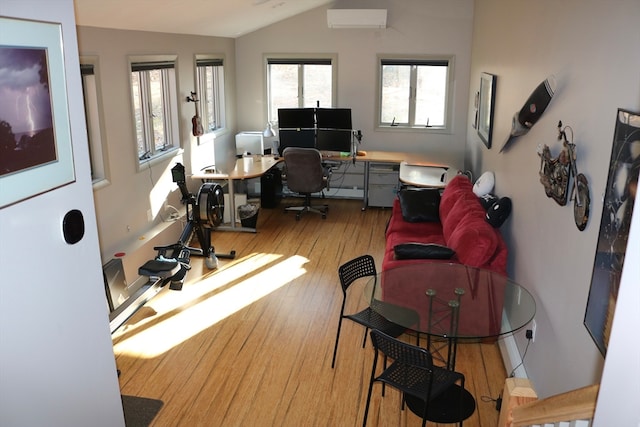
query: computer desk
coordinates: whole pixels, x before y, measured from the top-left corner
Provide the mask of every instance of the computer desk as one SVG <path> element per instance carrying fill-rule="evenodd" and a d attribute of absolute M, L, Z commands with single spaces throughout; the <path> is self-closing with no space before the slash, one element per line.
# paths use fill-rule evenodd
<path fill-rule="evenodd" d="M 449 166 L 432 162 L 424 155 L 413 153 L 381 151 L 366 151 L 366 154 L 354 156 L 323 155 L 323 161 L 350 162 L 364 162 L 364 190 L 362 210 L 366 210 L 368 203 L 368 194 L 370 163 L 396 163 L 400 165 L 400 180 L 406 184 L 425 186 L 444 186 L 445 182 L 440 183 L 433 179 L 434 174 L 426 171 L 441 170 L 436 176 L 440 176 L 448 170 Z M 233 181 L 260 177 L 280 162 L 282 162 L 283 158 L 270 155 L 258 156 L 245 157 L 237 159 L 235 168 L 229 173 L 215 172 L 208 170 L 195 173 L 190 177 L 204 181 L 219 180 L 226 180 L 228 183 L 230 226 L 218 226 L 216 230 L 228 230 L 233 231 L 256 232 L 256 228 L 237 226 L 236 221 L 236 212 L 234 188 Z M 403 181 L 403 168 L 411 171 L 411 181 Z M 424 171 L 426 175 L 421 178 L 420 171 Z"/>
<path fill-rule="evenodd" d="M 400 181 L 404 184 L 426 187 L 443 187 L 447 183 L 442 180 L 442 176 L 447 173 L 449 166 L 430 161 L 428 157 L 422 154 L 403 152 L 377 151 L 370 151 L 368 150 L 361 155 L 351 156 L 323 156 L 323 160 L 332 161 L 347 161 L 364 162 L 364 192 L 362 210 L 366 210 L 368 206 L 368 195 L 370 168 L 370 163 L 396 163 L 400 165 Z"/>
<path fill-rule="evenodd" d="M 277 158 L 273 156 L 252 156 L 237 159 L 235 168 L 230 173 L 224 173 L 207 170 L 195 173 L 191 177 L 194 179 L 199 179 L 204 181 L 219 180 L 226 180 L 228 183 L 230 226 L 220 226 L 215 229 L 219 230 L 225 230 L 251 232 L 256 232 L 256 228 L 250 227 L 239 227 L 236 223 L 236 216 L 235 195 L 233 180 L 241 180 L 260 177 L 277 164 L 283 160 L 282 158 Z"/>

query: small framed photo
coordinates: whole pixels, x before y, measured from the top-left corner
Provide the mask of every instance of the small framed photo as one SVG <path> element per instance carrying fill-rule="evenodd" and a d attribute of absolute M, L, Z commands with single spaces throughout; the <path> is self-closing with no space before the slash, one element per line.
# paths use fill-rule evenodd
<path fill-rule="evenodd" d="M 496 76 L 494 75 L 482 72 L 481 76 L 478 106 L 478 117 L 477 130 L 478 134 L 486 146 L 490 149 L 491 145 L 493 126 L 493 119 L 495 99 L 496 81 Z"/>
<path fill-rule="evenodd" d="M 0 165 L 0 208 L 16 203 L 75 181 L 71 134 L 65 73 L 61 24 L 0 17 L 0 76 L 6 76 L 0 80 Z"/>

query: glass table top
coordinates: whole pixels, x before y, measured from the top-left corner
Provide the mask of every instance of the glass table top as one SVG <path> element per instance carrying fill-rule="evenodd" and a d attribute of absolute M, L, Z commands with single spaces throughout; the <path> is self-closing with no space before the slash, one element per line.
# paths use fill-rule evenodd
<path fill-rule="evenodd" d="M 453 338 L 479 338 L 494 337 L 514 332 L 528 324 L 535 316 L 536 306 L 534 298 L 523 286 L 498 273 L 450 262 L 419 262 L 405 265 L 384 271 L 369 279 L 363 291 L 363 297 L 372 308 L 390 321 L 414 330 L 435 336 Z"/>

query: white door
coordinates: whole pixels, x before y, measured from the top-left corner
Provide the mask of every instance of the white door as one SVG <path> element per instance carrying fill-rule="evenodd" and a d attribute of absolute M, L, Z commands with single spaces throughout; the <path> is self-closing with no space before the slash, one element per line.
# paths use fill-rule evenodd
<path fill-rule="evenodd" d="M 124 426 L 124 421 L 108 321 L 108 311 L 104 291 L 93 201 L 83 109 L 73 5 L 73 0 L 39 0 L 41 1 L 0 2 L 0 16 L 37 21 L 61 23 L 68 110 L 73 156 L 71 164 L 75 181 L 69 184 L 0 209 L 0 426 Z M 64 240 L 63 226 L 65 215 L 72 210 L 80 211 L 84 224 L 82 238 L 73 245 Z M 28 178 L 18 172 L 12 175 L 22 179 L 8 181 L 0 177 L 0 192 L 7 194 L 22 186 L 26 188 L 53 177 Z M 61 114 L 58 106 L 54 105 L 54 124 Z M 0 77 L 0 91 L 9 84 Z M 0 104 L 8 102 L 8 96 L 0 97 Z M 17 31 L 19 35 L 28 39 L 31 35 Z"/>

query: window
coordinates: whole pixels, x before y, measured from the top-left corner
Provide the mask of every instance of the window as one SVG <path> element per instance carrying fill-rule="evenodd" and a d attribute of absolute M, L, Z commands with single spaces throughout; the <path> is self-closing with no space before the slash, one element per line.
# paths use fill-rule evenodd
<path fill-rule="evenodd" d="M 330 108 L 334 106 L 335 94 L 335 57 L 328 57 L 311 59 L 307 58 L 280 58 L 268 57 L 267 62 L 267 78 L 268 122 L 277 123 L 278 108 L 306 108 L 317 107 Z"/>
<path fill-rule="evenodd" d="M 440 57 L 436 58 L 408 59 L 402 58 L 379 58 L 380 67 L 379 94 L 378 127 L 409 129 L 421 129 L 448 130 L 450 125 L 450 100 L 453 71 L 453 57 Z"/>
<path fill-rule="evenodd" d="M 103 146 L 102 127 L 102 114 L 97 75 L 98 67 L 97 58 L 91 57 L 80 57 L 80 63 L 81 77 L 85 111 L 87 134 L 89 149 L 91 173 L 92 181 L 94 185 L 106 180 L 106 157 L 105 146 Z"/>
<path fill-rule="evenodd" d="M 204 55 L 196 55 L 196 64 L 197 94 L 200 101 L 199 106 L 201 120 L 205 133 L 225 128 L 225 108 L 223 59 Z"/>
<path fill-rule="evenodd" d="M 171 150 L 178 148 L 179 144 L 178 129 L 177 98 L 175 70 L 175 58 L 156 60 L 139 60 L 131 61 L 131 84 L 138 159 L 141 163 L 151 158 L 160 156 Z"/>

